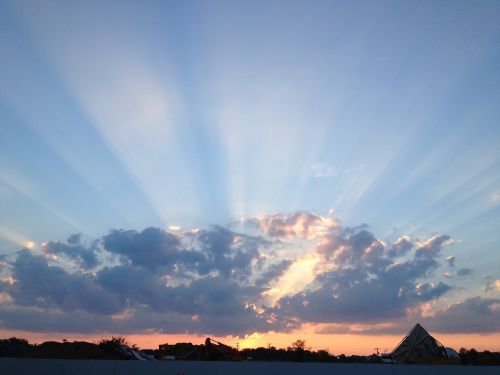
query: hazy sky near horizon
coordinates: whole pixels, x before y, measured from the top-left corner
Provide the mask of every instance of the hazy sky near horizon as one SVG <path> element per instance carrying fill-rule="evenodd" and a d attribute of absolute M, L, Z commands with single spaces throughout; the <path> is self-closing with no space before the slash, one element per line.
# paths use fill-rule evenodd
<path fill-rule="evenodd" d="M 312 1 L 154 1 L 144 2 L 122 1 L 0 1 L 0 329 L 39 332 L 97 333 L 106 329 L 126 333 L 186 333 L 245 336 L 257 332 L 297 332 L 304 324 L 320 333 L 400 334 L 418 320 L 443 333 L 500 333 L 500 3 L 495 1 Z"/>

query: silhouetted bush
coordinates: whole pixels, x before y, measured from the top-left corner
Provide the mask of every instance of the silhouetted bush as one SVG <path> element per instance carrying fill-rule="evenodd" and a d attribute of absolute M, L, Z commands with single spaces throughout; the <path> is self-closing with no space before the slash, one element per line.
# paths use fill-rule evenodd
<path fill-rule="evenodd" d="M 30 345 L 26 339 L 12 337 L 8 339 L 0 339 L 0 357 L 18 357 L 23 356 L 27 353 L 32 349 L 32 345 Z"/>
<path fill-rule="evenodd" d="M 466 348 L 461 348 L 459 352 L 460 359 L 462 364 L 467 365 L 500 365 L 500 352 L 493 352 L 487 351 L 479 352 L 473 348 L 469 350 L 465 349 Z"/>

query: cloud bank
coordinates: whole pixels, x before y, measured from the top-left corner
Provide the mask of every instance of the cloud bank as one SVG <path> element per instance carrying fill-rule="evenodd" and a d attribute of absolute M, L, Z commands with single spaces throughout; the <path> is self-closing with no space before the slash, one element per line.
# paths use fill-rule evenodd
<path fill-rule="evenodd" d="M 80 235 L 72 235 L 65 241 L 49 241 L 37 249 L 24 249 L 11 256 L 2 258 L 2 278 L 0 282 L 0 326 L 5 329 L 89 333 L 101 332 L 140 333 L 144 332 L 189 333 L 241 336 L 255 332 L 288 332 L 306 323 L 322 325 L 322 332 L 402 333 L 416 320 L 442 332 L 500 332 L 500 300 L 493 294 L 498 290 L 493 283 L 486 288 L 489 297 L 470 296 L 445 304 L 441 303 L 455 288 L 450 279 L 443 279 L 438 269 L 453 266 L 460 261 L 446 252 L 453 241 L 448 235 L 436 235 L 420 241 L 405 235 L 390 243 L 377 238 L 366 225 L 351 228 L 342 226 L 339 220 L 304 212 L 287 214 L 263 215 L 245 219 L 237 226 L 175 231 L 151 227 L 141 231 L 116 229 L 89 243 Z M 306 272 L 311 276 L 290 291 L 282 287 L 299 272 Z M 463 267 L 456 273 L 463 278 L 471 274 L 472 270 Z"/>

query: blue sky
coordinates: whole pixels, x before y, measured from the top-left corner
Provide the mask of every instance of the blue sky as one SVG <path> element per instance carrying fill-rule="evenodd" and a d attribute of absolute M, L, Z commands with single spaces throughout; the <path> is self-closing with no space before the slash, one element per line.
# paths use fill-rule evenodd
<path fill-rule="evenodd" d="M 500 4 L 494 1 L 336 2 L 267 1 L 113 2 L 2 2 L 0 8 L 0 254 L 13 254 L 25 246 L 36 256 L 50 253 L 45 245 L 79 233 L 88 245 L 95 240 L 104 252 L 104 238 L 113 230 L 180 227 L 183 235 L 196 227 L 209 232 L 214 224 L 235 230 L 235 223 L 278 213 L 292 219 L 295 212 L 312 212 L 323 220 L 337 220 L 344 229 L 365 224 L 387 250 L 405 235 L 413 239 L 415 252 L 429 239 L 450 236 L 433 276 L 435 283 L 455 275 L 443 259 L 453 255 L 457 268 L 469 270 L 466 278 L 447 281 L 454 288 L 430 300 L 440 306 L 474 297 L 499 298 L 500 225 Z M 299 234 L 290 246 L 307 248 Z M 9 256 L 4 277 L 16 263 Z M 261 227 L 257 235 L 272 236 Z M 273 254 L 287 261 L 290 256 Z"/>

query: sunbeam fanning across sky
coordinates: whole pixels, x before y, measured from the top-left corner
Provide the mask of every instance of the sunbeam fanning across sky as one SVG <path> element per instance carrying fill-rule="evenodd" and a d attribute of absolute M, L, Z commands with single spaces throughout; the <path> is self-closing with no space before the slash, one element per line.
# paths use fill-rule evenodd
<path fill-rule="evenodd" d="M 131 335 L 142 342 L 159 343 L 170 337 L 194 339 L 208 335 L 247 345 L 291 342 L 302 335 L 313 345 L 355 352 L 373 350 L 377 334 L 387 338 L 407 332 L 416 321 L 455 340 L 467 337 L 474 342 L 500 343 L 500 3 L 495 1 L 353 2 L 331 1 L 136 1 L 42 1 L 0 2 L 0 332 L 23 332 L 28 337 Z"/>

